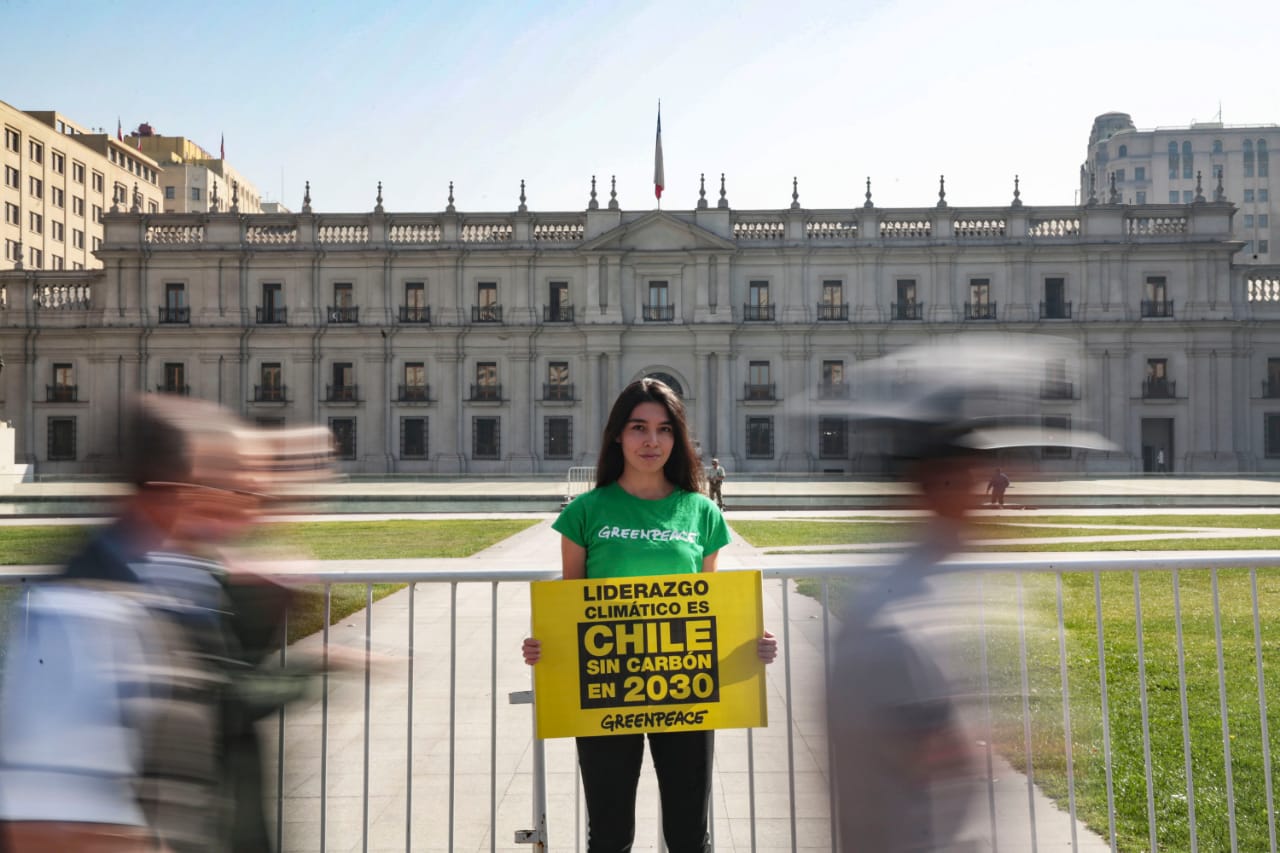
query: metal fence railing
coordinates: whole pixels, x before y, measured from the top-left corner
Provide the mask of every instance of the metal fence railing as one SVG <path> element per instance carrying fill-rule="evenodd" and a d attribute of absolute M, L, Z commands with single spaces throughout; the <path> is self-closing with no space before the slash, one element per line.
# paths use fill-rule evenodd
<path fill-rule="evenodd" d="M 947 564 L 974 595 L 972 644 L 957 647 L 976 664 L 983 688 L 973 716 L 988 794 L 971 819 L 992 850 L 1276 850 L 1270 717 L 1280 705 L 1280 581 L 1280 552 L 1243 551 L 1187 556 L 1080 554 L 1064 559 L 997 553 Z M 287 708 L 274 723 L 274 816 L 280 849 L 499 849 L 516 840 L 540 849 L 586 848 L 572 742 L 534 740 L 528 708 L 519 707 L 531 681 L 519 657 L 519 641 L 528 631 L 528 583 L 559 576 L 555 568 L 495 569 L 476 563 L 455 571 L 390 570 L 358 567 L 319 568 L 291 577 L 320 585 L 327 614 L 335 584 L 361 584 L 369 606 L 377 583 L 407 583 L 406 589 L 281 651 L 280 660 L 311 653 L 333 662 L 342 648 L 355 667 L 323 676 L 316 698 Z M 859 577 L 885 558 L 844 556 L 841 565 L 765 567 L 766 624 L 778 634 L 782 653 L 768 674 L 769 728 L 717 732 L 713 812 L 716 850 L 838 849 L 822 707 L 838 620 L 829 615 Z M 641 806 L 639 845 L 651 844 L 656 830 Z M 651 772 L 642 776 L 641 803 L 655 803 Z M 26 582 L 10 570 L 0 582 Z"/>

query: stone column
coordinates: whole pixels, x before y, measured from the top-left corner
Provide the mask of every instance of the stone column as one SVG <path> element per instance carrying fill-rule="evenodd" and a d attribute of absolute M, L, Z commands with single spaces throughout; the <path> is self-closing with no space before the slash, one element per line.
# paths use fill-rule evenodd
<path fill-rule="evenodd" d="M 445 348 L 434 356 L 439 378 L 439 405 L 431 420 L 431 434 L 428 439 L 436 446 L 435 461 L 436 473 L 459 474 L 465 470 L 465 456 L 461 451 L 461 422 L 463 405 L 460 381 L 462 366 L 462 360 L 452 340 L 445 343 Z"/>
<path fill-rule="evenodd" d="M 508 357 L 509 368 L 508 377 L 517 380 L 509 383 L 506 387 L 510 388 L 509 401 L 505 407 L 508 417 L 503 419 L 507 422 L 506 433 L 510 448 L 507 459 L 509 473 L 534 473 L 536 461 L 531 450 L 532 433 L 527 418 L 533 407 L 531 383 L 525 380 L 531 375 L 534 360 L 526 345 L 521 352 L 515 349 L 523 342 L 513 342 L 511 351 Z"/>
<path fill-rule="evenodd" d="M 721 460 L 722 464 L 740 468 L 741 460 L 736 450 L 736 444 L 733 439 L 740 429 L 739 421 L 740 413 L 734 403 L 734 390 L 737 386 L 737 352 L 732 348 L 726 352 L 717 351 L 712 357 L 709 366 L 715 385 L 716 401 L 714 418 L 715 438 L 714 443 L 715 451 Z"/>

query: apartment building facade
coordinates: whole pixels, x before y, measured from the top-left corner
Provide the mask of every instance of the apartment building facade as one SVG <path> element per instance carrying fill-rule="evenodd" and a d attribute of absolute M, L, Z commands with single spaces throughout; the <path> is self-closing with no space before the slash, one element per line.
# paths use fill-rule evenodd
<path fill-rule="evenodd" d="M 1273 197 L 1270 185 L 1270 154 L 1280 148 L 1280 124 L 1230 125 L 1215 121 L 1146 130 L 1137 129 L 1127 113 L 1107 113 L 1097 117 L 1091 130 L 1087 157 L 1081 168 L 1080 201 L 1086 205 L 1091 198 L 1097 203 L 1115 202 L 1139 206 L 1195 203 L 1197 198 L 1227 201 L 1239 208 L 1233 224 L 1233 237 L 1240 242 L 1234 263 L 1265 266 L 1280 261 L 1280 230 L 1280 200 Z"/>
<path fill-rule="evenodd" d="M 114 207 L 153 215 L 161 211 L 161 195 L 157 180 L 159 172 L 156 161 L 106 133 L 95 133 L 52 111 L 22 111 L 0 101 L 0 121 L 4 135 L 0 155 L 0 168 L 5 173 L 0 188 L 0 203 L 5 211 L 0 224 L 0 238 L 3 242 L 0 269 L 83 270 L 100 266 L 94 253 L 102 246 L 104 215 Z"/>

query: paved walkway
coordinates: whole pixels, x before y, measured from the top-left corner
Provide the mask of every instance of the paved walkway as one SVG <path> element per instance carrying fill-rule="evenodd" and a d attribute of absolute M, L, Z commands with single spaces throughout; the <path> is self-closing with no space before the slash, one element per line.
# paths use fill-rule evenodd
<path fill-rule="evenodd" d="M 496 850 L 528 850 L 514 841 L 515 831 L 532 827 L 532 708 L 507 703 L 507 694 L 531 688 L 530 673 L 520 660 L 519 644 L 529 625 L 528 584 L 418 584 L 413 595 L 413 732 L 409 734 L 408 644 L 410 596 L 407 589 L 373 605 L 371 646 L 379 658 L 369 678 L 368 783 L 368 850 L 404 850 L 409 830 L 414 851 L 488 850 L 490 815 L 496 815 Z M 819 605 L 778 580 L 765 582 L 765 623 L 788 642 L 767 677 L 770 724 L 767 729 L 718 731 L 713 800 L 716 851 L 830 850 L 830 823 L 823 714 L 823 621 Z M 364 850 L 365 679 L 359 670 L 331 678 L 329 689 L 325 851 Z M 284 820 L 286 850 L 319 851 L 322 705 L 318 699 L 289 710 Z M 541 514 L 537 526 L 467 559 L 343 562 L 351 568 L 541 568 L 558 572 L 558 536 L 550 529 L 551 515 Z M 546 741 L 549 850 L 584 849 L 573 746 L 570 740 Z M 1000 850 L 1032 850 L 1026 778 L 997 760 L 994 785 Z M 1067 815 L 1035 793 L 1036 848 L 1047 851 L 1070 849 L 1072 826 Z M 657 791 L 651 768 L 641 774 L 636 851 L 657 850 Z M 768 557 L 737 539 L 721 553 L 724 570 L 796 563 L 796 557 Z M 332 627 L 330 642 L 362 656 L 366 618 L 362 612 Z M 1099 838 L 1077 823 L 1080 850 L 1095 853 L 1109 849 Z M 318 651 L 321 638 L 312 636 L 291 648 L 290 655 Z M 975 835 L 989 834 L 985 805 L 974 815 Z M 807 555 L 802 560 L 816 565 L 841 563 L 842 557 Z M 450 623 L 450 598 L 457 595 L 457 622 Z M 450 642 L 457 643 L 456 667 L 450 666 Z M 450 684 L 455 683 L 456 706 L 449 708 Z M 406 818 L 409 787 L 412 791 L 412 817 Z M 454 762 L 450 763 L 451 712 Z M 787 696 L 793 712 L 788 727 Z"/>

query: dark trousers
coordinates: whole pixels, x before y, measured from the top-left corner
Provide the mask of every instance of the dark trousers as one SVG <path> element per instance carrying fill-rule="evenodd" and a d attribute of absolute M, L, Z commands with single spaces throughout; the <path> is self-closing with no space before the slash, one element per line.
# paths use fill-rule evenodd
<path fill-rule="evenodd" d="M 645 734 L 577 737 L 577 748 L 587 809 L 588 840 L 587 853 L 627 853 L 631 850 L 635 832 L 635 810 L 636 794 L 643 758 Z M 671 853 L 710 853 L 709 814 L 714 737 L 713 731 L 654 733 L 647 735 L 659 787 L 665 841 Z"/>

